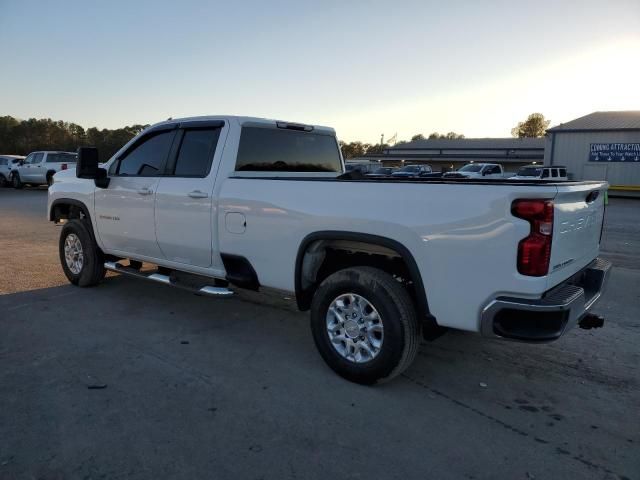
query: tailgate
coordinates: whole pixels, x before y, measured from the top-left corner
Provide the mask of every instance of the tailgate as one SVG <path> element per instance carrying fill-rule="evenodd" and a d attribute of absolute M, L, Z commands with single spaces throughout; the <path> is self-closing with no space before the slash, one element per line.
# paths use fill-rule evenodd
<path fill-rule="evenodd" d="M 581 269 L 598 256 L 605 207 L 604 203 L 606 190 L 608 186 L 607 182 L 586 182 L 576 185 L 558 186 L 558 192 L 554 200 L 554 223 L 549 274 L 549 288 L 561 282 Z"/>

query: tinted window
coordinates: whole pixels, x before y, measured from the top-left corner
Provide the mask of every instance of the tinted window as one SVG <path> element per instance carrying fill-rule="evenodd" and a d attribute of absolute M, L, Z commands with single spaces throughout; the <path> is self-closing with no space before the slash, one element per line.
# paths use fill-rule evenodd
<path fill-rule="evenodd" d="M 536 177 L 540 176 L 542 168 L 530 167 L 523 167 L 521 168 L 520 168 L 517 175 L 520 176 Z"/>
<path fill-rule="evenodd" d="M 198 176 L 202 177 L 206 176 L 209 172 L 213 156 L 219 135 L 221 129 L 200 129 L 196 130 L 188 130 L 184 132 L 180 148 L 176 162 L 175 171 L 175 176 Z"/>
<path fill-rule="evenodd" d="M 464 172 L 478 172 L 482 169 L 482 165 L 476 164 L 469 164 L 460 168 L 459 171 Z"/>
<path fill-rule="evenodd" d="M 236 164 L 236 171 L 270 171 L 293 172 L 341 172 L 341 165 L 338 146 L 333 136 L 290 130 L 281 129 L 250 127 L 244 127 L 242 131 Z"/>
<path fill-rule="evenodd" d="M 559 170 L 560 174 L 561 177 L 565 177 L 566 175 L 566 169 L 561 169 Z"/>
<path fill-rule="evenodd" d="M 156 134 L 144 140 L 132 150 L 127 153 L 120 161 L 118 169 L 118 175 L 135 176 L 157 176 L 163 173 L 161 170 L 169 152 L 175 132 L 173 130 Z"/>
<path fill-rule="evenodd" d="M 46 160 L 47 163 L 75 163 L 77 160 L 77 155 L 72 153 L 48 153 Z"/>
<path fill-rule="evenodd" d="M 32 162 L 33 164 L 37 164 L 42 162 L 44 157 L 44 152 L 39 152 L 34 155 Z"/>
<path fill-rule="evenodd" d="M 542 178 L 548 178 L 549 176 L 549 169 L 543 169 L 542 176 Z"/>

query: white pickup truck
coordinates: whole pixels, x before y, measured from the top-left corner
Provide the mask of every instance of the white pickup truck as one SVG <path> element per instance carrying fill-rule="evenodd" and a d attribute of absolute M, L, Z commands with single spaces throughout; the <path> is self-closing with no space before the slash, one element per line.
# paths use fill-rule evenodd
<path fill-rule="evenodd" d="M 172 120 L 154 125 L 136 136 L 101 167 L 96 149 L 80 148 L 77 169 L 58 173 L 49 191 L 48 219 L 62 225 L 59 247 L 61 265 L 70 282 L 83 287 L 98 284 L 108 270 L 182 288 L 204 295 L 229 296 L 236 287 L 294 294 L 300 310 L 311 310 L 311 330 L 319 352 L 332 370 L 352 381 L 370 385 L 401 373 L 415 357 L 421 334 L 431 340 L 447 328 L 478 332 L 485 336 L 533 342 L 553 341 L 577 324 L 585 328 L 601 326 L 603 319 L 587 312 L 601 294 L 611 264 L 598 258 L 604 211 L 605 182 L 512 182 L 508 180 L 367 177 L 344 173 L 344 164 L 334 132 L 331 128 L 244 117 L 213 116 Z"/>
<path fill-rule="evenodd" d="M 11 181 L 15 189 L 21 189 L 25 184 L 34 185 L 51 185 L 53 182 L 53 176 L 60 171 L 75 167 L 77 154 L 72 152 L 50 151 L 37 151 L 29 154 L 11 173 Z"/>
<path fill-rule="evenodd" d="M 500 164 L 492 163 L 477 163 L 473 162 L 465 165 L 456 171 L 452 172 L 448 172 L 443 175 L 444 178 L 465 178 L 476 179 L 480 178 L 489 179 L 503 178 L 505 176 L 503 168 Z"/>

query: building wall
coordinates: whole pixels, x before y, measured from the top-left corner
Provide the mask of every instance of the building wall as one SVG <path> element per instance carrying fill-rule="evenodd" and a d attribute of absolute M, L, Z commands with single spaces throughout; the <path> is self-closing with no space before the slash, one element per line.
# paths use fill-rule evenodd
<path fill-rule="evenodd" d="M 568 172 L 573 180 L 606 180 L 613 186 L 640 186 L 640 162 L 615 162 L 605 163 L 589 161 L 590 143 L 640 143 L 640 131 L 618 131 L 596 132 L 557 132 L 547 136 L 545 151 L 545 165 L 549 165 L 551 160 L 552 140 L 552 135 L 556 136 L 553 156 L 555 165 L 567 165 Z"/>

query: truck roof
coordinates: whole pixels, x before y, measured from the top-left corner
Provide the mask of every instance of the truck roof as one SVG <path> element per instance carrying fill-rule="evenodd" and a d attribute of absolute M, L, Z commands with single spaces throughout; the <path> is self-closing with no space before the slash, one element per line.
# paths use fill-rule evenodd
<path fill-rule="evenodd" d="M 236 122 L 241 125 L 249 123 L 256 124 L 262 124 L 276 127 L 278 123 L 294 124 L 313 127 L 313 131 L 321 131 L 333 134 L 335 134 L 335 130 L 330 127 L 320 125 L 308 124 L 297 122 L 246 116 L 226 115 L 210 115 L 208 116 L 200 116 L 177 118 L 173 118 L 151 125 L 149 128 L 165 125 L 190 121 L 205 121 L 224 120 L 230 122 Z"/>

